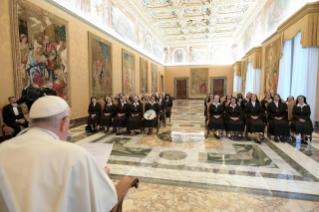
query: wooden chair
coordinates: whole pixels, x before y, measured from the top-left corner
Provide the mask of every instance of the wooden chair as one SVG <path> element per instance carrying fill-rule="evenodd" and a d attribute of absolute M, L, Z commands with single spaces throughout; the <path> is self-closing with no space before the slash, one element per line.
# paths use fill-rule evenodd
<path fill-rule="evenodd" d="M 7 125 L 4 121 L 3 119 L 2 108 L 0 110 L 0 122 L 3 134 L 3 140 L 4 142 L 7 138 L 7 135 L 11 136 L 9 138 L 9 139 L 13 137 L 14 137 L 15 133 L 14 129 L 8 126 Z"/>
<path fill-rule="evenodd" d="M 143 111 L 143 116 L 141 118 L 143 123 L 144 121 L 145 107 L 145 102 L 140 99 L 141 105 L 142 103 Z M 145 134 L 145 132 L 144 123 L 141 130 L 141 133 Z"/>

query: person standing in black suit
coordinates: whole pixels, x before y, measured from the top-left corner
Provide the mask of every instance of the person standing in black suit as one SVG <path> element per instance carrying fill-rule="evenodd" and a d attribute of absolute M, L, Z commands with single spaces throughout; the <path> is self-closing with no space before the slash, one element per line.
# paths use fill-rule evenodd
<path fill-rule="evenodd" d="M 14 129 L 16 136 L 21 130 L 21 126 L 26 127 L 28 127 L 28 123 L 24 116 L 21 108 L 16 102 L 16 101 L 15 97 L 9 97 L 8 99 L 10 103 L 10 104 L 4 107 L 3 110 L 3 118 L 5 123 L 10 127 Z"/>
<path fill-rule="evenodd" d="M 257 143 L 261 143 L 260 137 L 260 133 L 263 133 L 264 131 L 265 126 L 263 121 L 262 118 L 263 113 L 264 113 L 261 105 L 260 104 L 256 94 L 252 94 L 251 97 L 250 101 L 246 106 L 246 116 L 247 128 L 247 132 L 252 133 L 253 133 L 257 136 L 256 137 L 254 141 Z"/>
<path fill-rule="evenodd" d="M 165 98 L 166 106 L 167 106 L 166 109 L 166 118 L 169 118 L 169 122 L 171 122 L 171 110 L 173 106 L 173 102 L 172 99 L 169 94 L 166 94 Z"/>
<path fill-rule="evenodd" d="M 221 134 L 222 136 L 222 132 L 224 129 L 224 121 L 223 117 L 224 113 L 224 109 L 222 105 L 221 103 L 220 105 L 220 99 L 219 95 L 215 95 L 212 103 L 209 108 L 210 117 L 208 125 L 208 130 L 212 130 L 214 135 L 217 139 L 220 139 Z M 219 135 L 215 134 L 215 130 L 216 132 L 218 129 Z M 211 94 L 211 98 L 212 100 L 212 96 Z"/>
<path fill-rule="evenodd" d="M 97 132 L 98 130 L 98 126 L 100 118 L 101 110 L 101 106 L 97 101 L 96 97 L 92 97 L 91 100 L 91 102 L 89 106 L 88 111 L 89 115 L 87 124 L 90 125 L 91 129 L 93 132 Z"/>

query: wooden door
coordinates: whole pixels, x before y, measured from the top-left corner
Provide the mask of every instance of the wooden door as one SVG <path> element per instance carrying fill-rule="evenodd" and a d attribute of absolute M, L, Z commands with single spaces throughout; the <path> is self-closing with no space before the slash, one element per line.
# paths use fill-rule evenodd
<path fill-rule="evenodd" d="M 224 79 L 213 79 L 213 94 L 215 95 L 219 95 L 221 97 L 225 96 L 224 95 Z"/>
<path fill-rule="evenodd" d="M 176 87 L 177 91 L 177 94 L 176 99 L 187 99 L 187 95 L 186 86 L 187 85 L 186 80 L 177 80 L 177 86 L 176 84 L 177 88 Z"/>

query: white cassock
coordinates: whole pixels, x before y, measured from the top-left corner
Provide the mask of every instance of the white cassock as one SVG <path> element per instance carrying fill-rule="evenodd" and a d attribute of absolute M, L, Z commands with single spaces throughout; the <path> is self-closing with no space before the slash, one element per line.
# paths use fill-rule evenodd
<path fill-rule="evenodd" d="M 28 132 L 20 136 L 4 142 L 0 146 L 0 190 L 8 208 L 14 208 L 8 211 L 34 212 L 46 212 L 51 211 L 74 212 L 109 211 L 117 204 L 117 195 L 116 190 L 112 182 L 106 174 L 104 170 L 93 156 L 83 148 L 72 143 L 60 141 L 57 135 L 50 131 L 40 128 L 31 128 Z"/>

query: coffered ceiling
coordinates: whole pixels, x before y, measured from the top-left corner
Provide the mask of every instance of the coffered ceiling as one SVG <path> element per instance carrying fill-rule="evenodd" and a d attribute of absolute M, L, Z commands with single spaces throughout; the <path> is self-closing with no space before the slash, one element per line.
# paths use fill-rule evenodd
<path fill-rule="evenodd" d="M 155 32 L 165 45 L 182 45 L 211 43 L 212 41 L 233 39 L 245 29 L 245 24 L 251 21 L 264 5 L 265 0 L 120 0 L 128 4 L 147 24 Z"/>

